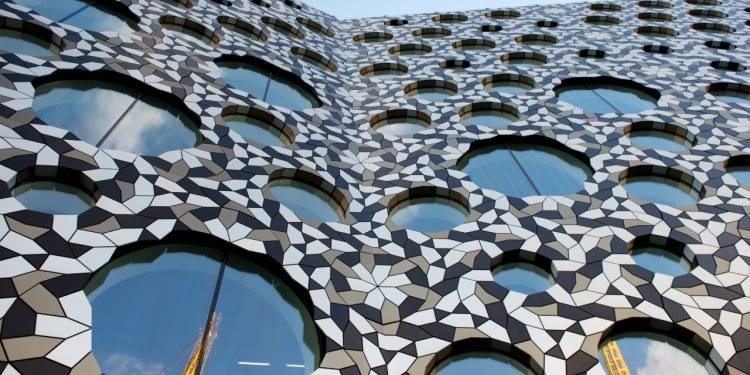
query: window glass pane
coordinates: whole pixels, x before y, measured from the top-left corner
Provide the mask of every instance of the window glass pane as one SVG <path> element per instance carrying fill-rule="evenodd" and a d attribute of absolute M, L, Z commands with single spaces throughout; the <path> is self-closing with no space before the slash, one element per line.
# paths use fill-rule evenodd
<path fill-rule="evenodd" d="M 212 42 L 208 37 L 193 30 L 189 28 L 174 24 L 170 23 L 162 24 L 167 33 L 176 37 L 182 39 L 191 43 L 197 44 L 204 47 L 208 47 Z"/>
<path fill-rule="evenodd" d="M 495 282 L 508 289 L 517 292 L 525 294 L 534 294 L 544 291 L 554 284 L 551 275 L 543 269 L 535 265 L 523 262 L 508 262 L 510 263 L 502 264 L 495 268 L 493 276 Z"/>
<path fill-rule="evenodd" d="M 263 145 L 283 147 L 292 142 L 276 127 L 262 120 L 245 116 L 233 115 L 224 118 L 226 125 L 241 135 L 247 141 Z"/>
<path fill-rule="evenodd" d="M 428 101 L 438 101 L 443 100 L 455 94 L 454 92 L 449 90 L 437 87 L 432 88 L 421 88 L 408 94 L 420 99 Z"/>
<path fill-rule="evenodd" d="M 421 232 L 438 232 L 452 229 L 465 221 L 468 215 L 465 208 L 453 201 L 446 198 L 438 197 L 424 197 L 420 198 L 409 199 L 399 204 L 392 209 L 390 220 L 399 227 L 410 229 Z"/>
<path fill-rule="evenodd" d="M 146 101 L 140 100 L 130 108 L 111 133 L 106 138 L 101 147 L 126 151 L 144 155 L 158 155 L 167 151 L 194 147 L 201 138 L 198 129 L 198 125 L 194 123 L 192 119 L 167 102 L 150 96 Z"/>
<path fill-rule="evenodd" d="M 502 354 L 490 352 L 469 352 L 471 353 L 460 354 L 449 357 L 438 365 L 432 374 L 437 375 L 496 375 L 500 374 L 505 375 L 533 375 L 533 372 L 516 361 Z"/>
<path fill-rule="evenodd" d="M 685 151 L 690 148 L 691 145 L 684 138 L 674 134 L 661 131 L 647 130 L 639 130 L 637 131 L 631 131 L 628 135 L 633 143 L 640 148 L 662 150 L 673 152 L 680 152 Z"/>
<path fill-rule="evenodd" d="M 523 84 L 519 82 L 520 83 L 515 83 L 511 81 L 501 83 L 494 83 L 491 87 L 487 87 L 487 91 L 491 92 L 495 92 L 513 94 L 521 94 L 526 92 L 529 88 Z"/>
<path fill-rule="evenodd" d="M 642 92 L 621 86 L 607 85 L 589 85 L 590 88 L 595 88 L 596 93 L 618 110 L 616 111 L 620 113 L 638 113 L 650 109 L 655 108 L 656 104 L 653 98 Z"/>
<path fill-rule="evenodd" d="M 269 374 L 310 374 L 315 370 L 318 354 L 318 340 L 314 323 L 301 301 L 290 288 L 277 278 L 246 259 L 235 255 L 230 255 L 224 274 L 214 316 L 214 327 L 215 339 L 206 348 L 204 374 Z"/>
<path fill-rule="evenodd" d="M 69 18 L 62 20 L 61 22 L 68 24 L 87 30 L 102 32 L 108 31 L 122 33 L 126 33 L 134 31 L 138 27 L 133 23 L 128 21 L 124 16 L 117 14 L 116 10 L 98 4 L 94 4 L 75 14 Z"/>
<path fill-rule="evenodd" d="M 600 350 L 599 360 L 603 366 L 611 371 L 617 368 L 626 369 L 632 374 L 680 374 L 703 375 L 718 375 L 719 373 L 710 361 L 701 355 L 693 348 L 671 337 L 664 335 L 647 332 L 635 332 L 621 335 L 612 336 Z"/>
<path fill-rule="evenodd" d="M 640 177 L 628 178 L 625 184 L 623 185 L 627 192 L 640 199 L 649 202 L 659 203 L 674 206 L 686 205 L 694 203 L 699 199 L 698 194 L 690 189 L 685 185 L 669 179 L 657 176 L 651 177 Z"/>
<path fill-rule="evenodd" d="M 31 35 L 20 32 L 21 31 L 6 29 L 0 29 L 0 50 L 18 54 L 23 54 L 42 57 L 51 55 L 50 47 L 50 43 Z"/>
<path fill-rule="evenodd" d="M 266 99 L 267 103 L 284 107 L 293 110 L 302 110 L 319 106 L 315 97 L 304 88 L 294 83 L 290 80 L 274 74 L 271 78 Z"/>
<path fill-rule="evenodd" d="M 244 91 L 248 93 L 255 98 L 260 100 L 264 100 L 268 79 L 269 73 L 266 69 L 248 64 L 239 62 L 221 62 L 217 64 L 225 82 L 234 88 Z"/>
<path fill-rule="evenodd" d="M 669 251 L 655 247 L 646 247 L 633 250 L 632 255 L 638 265 L 647 269 L 653 272 L 660 273 L 672 276 L 678 276 L 689 272 L 690 268 L 688 262 L 682 257 Z"/>
<path fill-rule="evenodd" d="M 96 273 L 85 289 L 93 308 L 93 352 L 103 372 L 109 375 L 150 374 L 182 375 L 197 358 L 219 272 L 221 252 L 180 245 L 162 245 L 133 252 L 115 260 Z"/>
<path fill-rule="evenodd" d="M 715 98 L 721 101 L 729 103 L 736 103 L 741 104 L 750 105 L 750 95 L 739 93 L 734 91 L 722 92 L 712 92 Z"/>
<path fill-rule="evenodd" d="M 594 113 L 606 113 L 617 112 L 616 108 L 606 101 L 592 90 L 587 89 L 583 86 L 578 89 L 571 89 L 565 90 L 559 93 L 558 96 L 560 100 L 573 105 L 587 112 Z"/>
<path fill-rule="evenodd" d="M 492 127 L 500 127 L 511 123 L 516 120 L 505 115 L 499 111 L 472 111 L 469 117 L 462 121 L 468 125 L 472 125 Z"/>
<path fill-rule="evenodd" d="M 583 184 L 590 174 L 590 170 L 582 161 L 567 153 L 559 151 L 551 147 L 540 145 L 532 145 L 514 144 L 508 146 L 519 163 L 541 195 L 565 195 L 575 193 L 583 189 Z"/>
<path fill-rule="evenodd" d="M 559 99 L 591 113 L 638 113 L 650 109 L 656 108 L 657 104 L 657 100 L 645 91 L 633 88 L 625 84 L 588 83 L 584 84 L 572 84 L 563 86 L 556 92 Z"/>
<path fill-rule="evenodd" d="M 15 3 L 32 9 L 39 14 L 48 18 L 54 21 L 61 19 L 88 5 L 83 1 L 77 0 L 57 0 L 53 1 L 47 0 L 14 0 Z"/>
<path fill-rule="evenodd" d="M 68 130 L 75 134 L 78 138 L 95 145 L 123 114 L 128 107 L 136 100 L 134 96 L 135 92 L 118 85 L 94 81 L 85 81 L 60 81 L 46 84 L 37 88 L 32 106 L 38 117 L 48 124 Z"/>
<path fill-rule="evenodd" d="M 379 132 L 396 136 L 403 136 L 415 134 L 425 129 L 424 122 L 419 120 L 410 121 L 410 119 L 404 118 L 398 118 L 394 119 L 389 119 L 381 122 L 376 129 Z"/>
<path fill-rule="evenodd" d="M 740 166 L 734 167 L 729 168 L 729 173 L 739 182 L 744 185 L 750 186 L 750 166 Z"/>
<path fill-rule="evenodd" d="M 468 174 L 473 182 L 482 188 L 494 190 L 515 197 L 523 197 L 533 195 L 538 195 L 538 193 L 527 177 L 518 165 L 508 149 L 499 145 L 498 147 L 485 147 L 473 153 L 461 162 L 461 169 Z"/>
<path fill-rule="evenodd" d="M 12 193 L 15 198 L 25 207 L 30 210 L 51 214 L 63 214 L 76 215 L 85 211 L 94 205 L 94 200 L 89 194 L 73 186 L 58 182 L 48 181 L 33 181 L 31 182 L 22 184 L 15 188 Z"/>
<path fill-rule="evenodd" d="M 341 220 L 335 205 L 330 196 L 319 189 L 304 183 L 291 179 L 278 179 L 271 182 L 270 189 L 274 197 L 282 204 L 291 210 L 302 219 L 304 219 L 321 222 L 335 222 Z"/>

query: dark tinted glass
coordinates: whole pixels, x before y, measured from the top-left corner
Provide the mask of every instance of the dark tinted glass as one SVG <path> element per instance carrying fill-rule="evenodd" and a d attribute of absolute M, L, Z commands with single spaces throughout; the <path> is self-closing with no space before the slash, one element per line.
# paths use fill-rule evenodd
<path fill-rule="evenodd" d="M 96 273 L 86 290 L 93 309 L 93 352 L 103 372 L 108 375 L 151 374 L 181 375 L 198 356 L 216 284 L 222 256 L 221 252 L 174 245 L 143 249 L 115 260 Z"/>
<path fill-rule="evenodd" d="M 270 182 L 270 190 L 273 195 L 278 201 L 291 210 L 300 218 L 320 222 L 336 222 L 340 220 L 336 205 L 332 197 L 319 189 L 307 184 L 291 179 L 278 179 Z"/>
<path fill-rule="evenodd" d="M 505 375 L 533 375 L 533 372 L 516 361 L 502 354 L 490 352 L 470 352 L 449 357 L 438 365 L 436 369 L 431 373 L 434 375 L 496 375 L 500 374 Z"/>
<path fill-rule="evenodd" d="M 656 107 L 656 100 L 652 97 L 644 92 L 626 86 L 607 84 L 589 84 L 572 86 L 564 89 L 557 93 L 560 100 L 578 107 L 587 112 L 596 113 L 609 113 L 613 112 L 622 113 L 638 113 Z"/>
<path fill-rule="evenodd" d="M 640 177 L 628 178 L 623 186 L 629 194 L 648 202 L 659 203 L 674 206 L 688 205 L 696 202 L 699 198 L 697 193 L 685 185 L 676 181 L 662 177 L 655 176 L 653 177 Z"/>
<path fill-rule="evenodd" d="M 22 184 L 15 188 L 12 193 L 15 198 L 27 209 L 50 214 L 75 215 L 82 213 L 94 205 L 94 201 L 91 195 L 73 186 L 58 182 L 48 181 L 35 181 Z"/>
<path fill-rule="evenodd" d="M 465 221 L 468 215 L 467 210 L 459 204 L 446 198 L 438 197 L 426 197 L 422 198 L 409 199 L 399 204 L 391 210 L 390 221 L 402 228 L 410 229 L 421 232 L 438 232 L 452 229 Z"/>
<path fill-rule="evenodd" d="M 42 39 L 29 35 L 16 30 L 4 29 L 0 29 L 0 50 L 13 53 L 42 57 L 51 55 L 50 44 Z"/>
<path fill-rule="evenodd" d="M 312 373 L 317 363 L 318 351 L 318 339 L 314 324 L 301 301 L 282 281 L 245 258 L 230 254 L 224 273 L 216 308 L 214 329 L 215 339 L 206 356 L 206 364 L 202 374 L 244 374 L 273 375 L 280 374 L 299 375 Z"/>
<path fill-rule="evenodd" d="M 290 143 L 287 137 L 275 126 L 266 122 L 255 118 L 244 116 L 233 115 L 225 117 L 226 124 L 233 130 L 240 134 L 247 141 L 270 146 L 277 146 L 282 147 Z"/>
<path fill-rule="evenodd" d="M 511 144 L 485 147 L 466 156 L 458 165 L 462 170 L 468 174 L 474 183 L 483 188 L 495 190 L 511 196 L 520 197 L 536 195 L 563 195 L 572 194 L 582 190 L 583 184 L 591 173 L 590 169 L 585 163 L 573 156 L 548 146 L 538 145 Z"/>
<path fill-rule="evenodd" d="M 644 247 L 633 250 L 631 254 L 638 265 L 647 269 L 653 272 L 660 273 L 672 276 L 676 276 L 684 274 L 690 271 L 689 263 L 684 258 L 664 249 L 656 247 Z"/>
<path fill-rule="evenodd" d="M 554 283 L 551 275 L 542 268 L 529 263 L 521 262 L 509 262 L 511 263 L 502 264 L 495 268 L 493 276 L 495 282 L 508 289 L 517 292 L 525 294 L 535 294 L 546 290 Z"/>
<path fill-rule="evenodd" d="M 641 148 L 648 149 L 664 150 L 674 152 L 682 152 L 687 150 L 692 146 L 684 138 L 671 133 L 661 131 L 647 130 L 639 130 L 628 133 L 632 143 Z"/>
<path fill-rule="evenodd" d="M 719 373 L 713 364 L 693 348 L 674 338 L 664 335 L 648 332 L 635 332 L 613 336 L 600 348 L 599 362 L 613 374 L 612 370 L 620 370 L 616 373 L 623 373 L 640 374 L 679 374 L 702 375 L 718 375 Z"/>
<path fill-rule="evenodd" d="M 15 0 L 16 3 L 32 9 L 38 13 L 54 21 L 64 23 L 78 27 L 82 29 L 102 32 L 109 31 L 124 33 L 134 31 L 137 27 L 134 22 L 125 16 L 120 14 L 111 6 L 115 0 L 91 0 L 87 1 L 75 0 L 58 0 L 54 1 L 44 0 Z"/>

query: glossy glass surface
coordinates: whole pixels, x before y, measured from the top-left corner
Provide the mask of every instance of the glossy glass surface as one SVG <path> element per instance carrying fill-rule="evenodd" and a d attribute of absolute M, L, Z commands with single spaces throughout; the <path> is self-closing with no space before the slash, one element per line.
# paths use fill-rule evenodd
<path fill-rule="evenodd" d="M 469 116 L 462 120 L 465 124 L 470 125 L 493 127 L 501 127 L 509 124 L 516 120 L 510 115 L 500 111 L 472 111 Z"/>
<path fill-rule="evenodd" d="M 490 86 L 486 87 L 487 92 L 495 92 L 513 94 L 519 94 L 524 93 L 530 89 L 527 86 L 520 83 L 515 83 L 511 81 L 506 82 L 498 82 L 494 83 Z"/>
<path fill-rule="evenodd" d="M 134 31 L 138 27 L 134 23 L 125 16 L 118 14 L 116 10 L 107 3 L 108 0 L 90 0 L 86 1 L 76 0 L 58 0 L 54 1 L 44 0 L 14 0 L 17 4 L 25 6 L 32 9 L 41 15 L 55 21 L 75 26 L 87 30 L 102 32 L 107 31 L 125 33 Z"/>
<path fill-rule="evenodd" d="M 198 132 L 198 125 L 193 122 L 191 118 L 167 102 L 157 97 L 141 94 L 133 88 L 107 82 L 83 80 L 79 81 L 58 81 L 43 85 L 37 88 L 32 106 L 38 117 L 50 125 L 68 130 L 84 141 L 103 148 L 116 149 L 144 155 L 157 155 L 166 151 L 192 147 L 196 145 L 201 138 Z"/>
<path fill-rule="evenodd" d="M 628 194 L 645 201 L 673 206 L 689 205 L 695 203 L 699 198 L 698 193 L 683 184 L 673 180 L 658 176 L 640 177 L 628 178 L 623 185 Z"/>
<path fill-rule="evenodd" d="M 144 374 L 181 375 L 202 356 L 203 360 L 203 374 L 310 374 L 317 364 L 318 344 L 314 324 L 299 299 L 283 282 L 249 260 L 234 254 L 226 254 L 222 251 L 187 245 L 162 245 L 132 252 L 116 259 L 96 273 L 85 289 L 93 309 L 93 351 L 103 372 L 109 375 Z M 212 312 L 212 302 L 215 297 L 216 305 Z"/>
<path fill-rule="evenodd" d="M 652 149 L 669 151 L 674 152 L 682 152 L 687 150 L 692 146 L 682 137 L 668 132 L 652 130 L 639 130 L 630 132 L 628 135 L 634 145 L 644 149 Z"/>
<path fill-rule="evenodd" d="M 269 104 L 281 106 L 294 110 L 302 110 L 319 106 L 317 99 L 314 94 L 297 84 L 283 74 L 275 73 L 263 67 L 241 62 L 221 62 L 217 63 L 225 81 L 234 88 L 247 92 L 252 96 Z"/>
<path fill-rule="evenodd" d="M 449 357 L 442 361 L 431 374 L 436 375 L 534 375 L 533 372 L 516 361 L 502 354 L 491 352 L 470 352 L 468 353 L 460 354 Z"/>
<path fill-rule="evenodd" d="M 430 101 L 438 101 L 443 100 L 456 94 L 452 91 L 438 87 L 429 88 L 425 88 L 421 88 L 408 93 L 410 95 L 419 99 Z"/>
<path fill-rule="evenodd" d="M 58 182 L 48 181 L 34 181 L 22 184 L 12 190 L 12 195 L 27 209 L 54 215 L 77 215 L 87 210 L 94 205 L 94 199 L 87 193 L 73 186 Z"/>
<path fill-rule="evenodd" d="M 528 58 L 512 58 L 514 59 L 510 59 L 505 63 L 524 67 L 531 67 L 543 65 L 546 63 L 544 62 L 536 59 Z"/>
<path fill-rule="evenodd" d="M 551 275 L 543 269 L 535 265 L 524 262 L 509 262 L 511 263 L 502 264 L 496 267 L 493 273 L 494 281 L 506 288 L 512 291 L 529 295 L 544 291 L 554 284 L 554 282 Z"/>
<path fill-rule="evenodd" d="M 538 195 L 566 195 L 575 193 L 583 189 L 583 184 L 591 173 L 590 169 L 585 163 L 573 156 L 550 147 L 541 145 L 507 144 L 482 148 L 463 158 L 458 165 L 471 179 L 474 183 L 483 188 L 495 190 L 510 196 L 519 197 Z"/>
<path fill-rule="evenodd" d="M 684 258 L 664 249 L 656 247 L 644 247 L 642 248 L 634 249 L 631 254 L 638 265 L 651 271 L 656 273 L 660 273 L 672 276 L 678 276 L 689 272 L 690 268 L 688 262 Z"/>
<path fill-rule="evenodd" d="M 718 375 L 719 373 L 713 364 L 699 353 L 694 348 L 668 336 L 649 332 L 635 332 L 612 336 L 600 349 L 599 360 L 603 367 L 607 369 L 606 362 L 608 361 L 616 365 L 618 364 L 629 369 L 630 374 L 639 375 L 679 374 L 702 375 Z M 620 355 L 616 356 L 612 355 L 611 342 L 615 342 Z"/>
<path fill-rule="evenodd" d="M 728 171 L 732 177 L 733 177 L 739 182 L 744 185 L 750 186 L 750 166 L 738 166 L 736 167 L 729 167 Z"/>
<path fill-rule="evenodd" d="M 208 37 L 193 30 L 180 25 L 170 24 L 168 23 L 163 25 L 165 29 L 168 33 L 191 43 L 197 44 L 206 47 L 212 44 L 212 41 Z"/>
<path fill-rule="evenodd" d="M 270 182 L 270 191 L 277 200 L 292 211 L 299 217 L 303 219 L 319 222 L 338 222 L 341 218 L 338 212 L 336 204 L 329 195 L 317 188 L 305 183 L 291 179 L 282 178 Z"/>
<path fill-rule="evenodd" d="M 656 100 L 646 93 L 624 86 L 605 84 L 587 84 L 585 85 L 579 85 L 567 88 L 558 92 L 558 98 L 562 101 L 566 102 L 591 113 L 637 113 L 651 109 L 656 108 Z"/>
<path fill-rule="evenodd" d="M 226 125 L 241 135 L 247 141 L 263 145 L 283 147 L 290 143 L 287 137 L 275 126 L 264 121 L 254 118 L 245 116 L 233 115 L 224 118 Z"/>
<path fill-rule="evenodd" d="M 750 105 L 750 95 L 748 94 L 732 91 L 716 91 L 712 93 L 716 99 L 724 102 L 731 103 L 735 103 L 739 104 Z"/>
<path fill-rule="evenodd" d="M 379 133 L 390 134 L 396 136 L 405 136 L 415 134 L 427 128 L 426 124 L 422 121 L 412 118 L 388 118 L 388 119 L 378 122 L 375 128 Z"/>
<path fill-rule="evenodd" d="M 448 230 L 453 228 L 464 222 L 468 216 L 467 210 L 459 204 L 446 198 L 438 197 L 425 197 L 419 198 L 409 199 L 396 205 L 391 211 L 390 217 L 390 221 L 400 227 L 426 233 L 431 232 L 439 232 Z"/>
<path fill-rule="evenodd" d="M 0 50 L 13 53 L 34 56 L 43 57 L 52 55 L 50 43 L 31 35 L 15 30 L 0 28 Z"/>

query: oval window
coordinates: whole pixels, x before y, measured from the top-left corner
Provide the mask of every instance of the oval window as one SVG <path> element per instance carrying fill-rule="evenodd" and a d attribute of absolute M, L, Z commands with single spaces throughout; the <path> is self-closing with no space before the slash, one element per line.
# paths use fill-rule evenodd
<path fill-rule="evenodd" d="M 692 186 L 682 181 L 690 179 L 680 172 L 676 172 L 680 177 L 668 177 L 664 174 L 650 174 L 645 168 L 634 169 L 629 170 L 624 179 L 623 186 L 629 195 L 648 202 L 657 203 L 673 206 L 680 206 L 692 204 L 701 199 L 701 192 Z"/>
<path fill-rule="evenodd" d="M 252 59 L 227 58 L 216 61 L 218 66 L 225 81 L 234 88 L 247 92 L 252 96 L 269 104 L 284 107 L 293 110 L 301 110 L 319 107 L 320 103 L 312 90 L 298 78 L 289 73 L 274 67 L 267 63 Z"/>
<path fill-rule="evenodd" d="M 43 16 L 55 21 L 75 26 L 87 30 L 102 32 L 106 31 L 124 33 L 132 32 L 137 30 L 138 18 L 127 9 L 125 5 L 114 0 L 97 1 L 65 0 L 48 1 L 42 0 L 13 0 L 18 4 L 30 8 Z"/>
<path fill-rule="evenodd" d="M 12 191 L 12 195 L 27 209 L 54 215 L 78 215 L 94 206 L 95 202 L 95 198 L 89 193 L 78 187 L 63 182 L 52 180 L 47 180 L 42 178 L 25 181 L 15 187 Z"/>
<path fill-rule="evenodd" d="M 493 278 L 495 282 L 512 291 L 529 295 L 545 291 L 554 284 L 552 275 L 542 268 L 532 263 L 512 261 L 498 265 L 493 272 Z"/>
<path fill-rule="evenodd" d="M 60 80 L 39 85 L 36 90 L 32 106 L 38 118 L 50 125 L 68 130 L 84 141 L 103 148 L 121 150 L 143 155 L 158 155 L 167 151 L 193 147 L 201 141 L 196 118 L 187 108 L 179 108 L 156 91 L 149 88 L 143 90 L 139 81 L 135 86 L 127 86 L 99 80 Z"/>
<path fill-rule="evenodd" d="M 52 47 L 51 43 L 43 39 L 18 30 L 4 28 L 0 28 L 0 50 L 6 51 L 11 53 L 22 54 L 33 56 L 42 57 L 50 56 L 52 54 L 51 47 Z"/>
<path fill-rule="evenodd" d="M 453 355 L 440 362 L 437 366 L 431 373 L 431 375 L 495 375 L 499 374 L 508 375 L 534 375 L 533 371 L 519 363 L 519 362 L 505 355 L 493 352 L 469 352 L 460 354 Z"/>
<path fill-rule="evenodd" d="M 658 91 L 631 81 L 616 79 L 609 77 L 599 77 L 597 78 L 576 78 L 566 79 L 554 89 L 559 99 L 590 113 L 637 113 L 656 108 L 659 95 Z"/>
<path fill-rule="evenodd" d="M 292 211 L 301 218 L 318 222 L 338 222 L 344 217 L 344 210 L 338 202 L 329 194 L 317 187 L 309 183 L 290 178 L 278 178 L 273 180 L 269 184 L 269 188 L 274 198 Z"/>
<path fill-rule="evenodd" d="M 254 108 L 235 106 L 230 106 L 223 110 L 222 118 L 227 126 L 239 134 L 247 141 L 266 146 L 274 146 L 283 147 L 293 143 L 294 133 L 287 125 L 270 113 L 258 108 Z"/>
<path fill-rule="evenodd" d="M 687 150 L 693 145 L 683 137 L 672 133 L 658 130 L 645 130 L 636 130 L 629 132 L 629 137 L 634 144 L 642 148 L 662 150 L 674 152 L 682 152 Z"/>
<path fill-rule="evenodd" d="M 318 339 L 313 321 L 299 297 L 278 277 L 244 257 L 220 250 L 180 244 L 166 244 L 130 252 L 114 260 L 94 274 L 85 289 L 93 310 L 93 351 L 104 374 L 160 373 L 165 374 L 238 374 L 256 371 L 267 373 L 287 373 L 292 368 L 301 373 L 312 373 L 317 365 L 319 348 Z"/>
<path fill-rule="evenodd" d="M 440 232 L 449 230 L 465 222 L 469 212 L 465 206 L 451 199 L 440 196 L 420 196 L 406 199 L 398 203 L 391 208 L 389 220 L 396 225 L 400 227 L 426 233 L 433 232 Z"/>

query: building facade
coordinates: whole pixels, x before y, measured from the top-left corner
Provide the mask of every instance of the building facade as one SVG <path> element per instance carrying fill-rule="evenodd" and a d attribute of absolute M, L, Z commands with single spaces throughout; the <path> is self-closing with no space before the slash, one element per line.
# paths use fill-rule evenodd
<path fill-rule="evenodd" d="M 0 5 L 0 237 L 0 374 L 435 374 L 474 373 L 587 374 L 750 373 L 750 75 L 745 71 L 750 57 L 750 2 L 738 0 L 628 0 L 343 20 L 291 0 L 1 0 Z M 622 366 L 610 364 L 615 353 Z"/>

